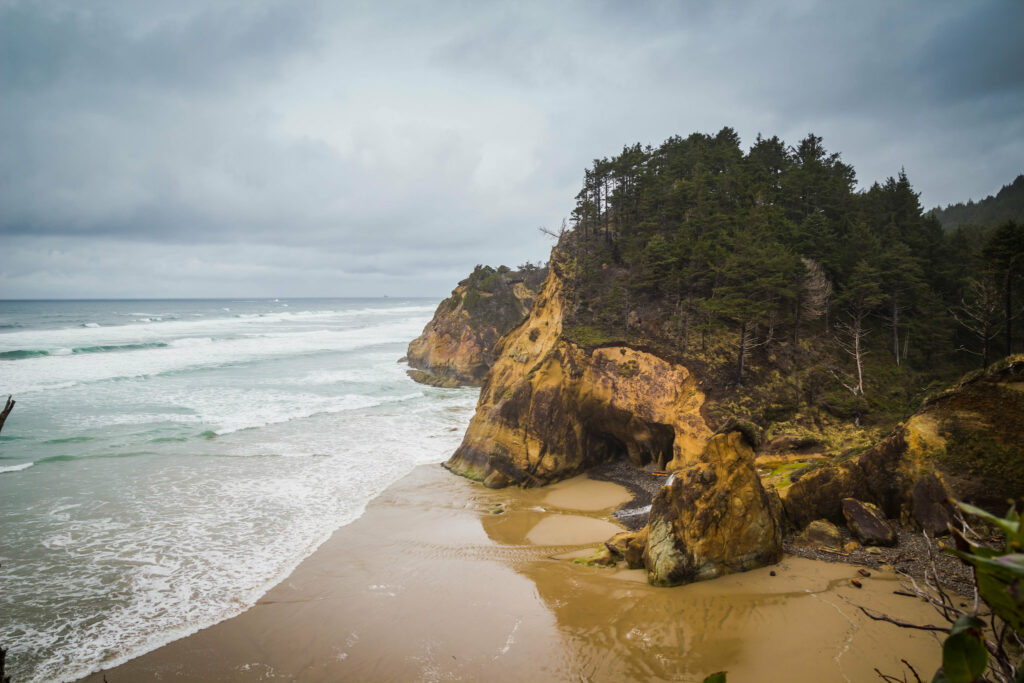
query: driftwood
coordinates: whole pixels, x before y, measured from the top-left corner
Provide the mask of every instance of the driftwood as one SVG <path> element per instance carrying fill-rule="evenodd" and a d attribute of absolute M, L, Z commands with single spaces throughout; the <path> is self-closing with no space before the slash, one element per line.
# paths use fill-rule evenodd
<path fill-rule="evenodd" d="M 11 399 L 13 398 L 9 395 L 6 401 L 6 404 L 4 408 L 0 413 L 0 430 L 2 430 L 4 424 L 8 416 L 12 410 L 16 402 Z"/>

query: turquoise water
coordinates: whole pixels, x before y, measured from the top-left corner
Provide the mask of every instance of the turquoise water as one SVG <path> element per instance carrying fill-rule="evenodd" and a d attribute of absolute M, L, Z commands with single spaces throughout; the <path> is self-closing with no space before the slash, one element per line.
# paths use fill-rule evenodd
<path fill-rule="evenodd" d="M 440 390 L 412 383 L 397 360 L 430 318 L 437 301 L 421 299 L 0 302 L 0 394 L 13 394 L 17 404 L 0 437 L 0 643 L 10 649 L 8 662 L 16 681 L 67 680 L 136 655 L 243 611 L 325 540 L 333 530 L 357 518 L 372 497 L 418 464 L 442 461 L 457 447 L 475 404 L 477 390 Z"/>

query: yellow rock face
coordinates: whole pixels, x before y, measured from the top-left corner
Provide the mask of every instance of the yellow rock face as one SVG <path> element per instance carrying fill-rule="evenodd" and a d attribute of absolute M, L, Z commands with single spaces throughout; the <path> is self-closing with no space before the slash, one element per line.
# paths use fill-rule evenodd
<path fill-rule="evenodd" d="M 655 497 L 648 522 L 648 539 L 644 557 L 650 583 L 665 586 L 704 580 L 777 562 L 781 556 L 780 503 L 776 494 L 765 491 L 756 472 L 753 450 L 739 431 L 714 436 L 696 461 L 677 472 Z"/>
<path fill-rule="evenodd" d="M 470 289 L 463 283 L 452 291 L 452 295 L 441 303 L 420 336 L 409 344 L 407 354 L 408 364 L 419 372 L 409 372 L 415 381 L 436 386 L 480 385 L 494 362 L 494 346 L 508 329 L 498 329 L 492 320 L 484 320 L 467 310 L 465 305 Z M 492 318 L 500 320 L 516 320 L 526 315 L 532 305 L 535 293 L 522 282 L 515 282 L 510 286 L 511 296 L 496 297 L 486 292 L 475 291 L 474 295 L 482 299 L 477 310 L 487 311 L 487 307 L 502 307 L 510 309 L 498 312 Z"/>
<path fill-rule="evenodd" d="M 588 351 L 562 338 L 563 307 L 562 280 L 554 264 L 528 318 L 501 340 L 495 350 L 497 359 L 483 388 L 475 414 L 463 442 L 447 464 L 450 470 L 497 488 L 511 483 L 539 485 L 571 476 L 595 464 L 625 453 L 636 466 L 652 465 L 676 470 L 700 455 L 711 434 L 699 411 L 705 398 L 692 374 L 684 367 L 627 346 L 609 346 Z"/>

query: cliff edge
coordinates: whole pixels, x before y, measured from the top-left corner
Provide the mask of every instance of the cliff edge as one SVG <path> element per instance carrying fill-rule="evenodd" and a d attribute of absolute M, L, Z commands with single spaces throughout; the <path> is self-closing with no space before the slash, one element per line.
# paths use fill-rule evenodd
<path fill-rule="evenodd" d="M 448 298 L 441 302 L 420 336 L 409 344 L 407 355 L 410 378 L 425 384 L 448 387 L 467 385 L 479 386 L 494 363 L 494 348 L 498 340 L 525 317 L 532 306 L 539 285 L 543 282 L 547 269 L 527 265 L 514 272 L 503 265 L 496 269 L 486 266 L 478 266 L 469 277 L 461 281 Z"/>
<path fill-rule="evenodd" d="M 564 339 L 564 265 L 556 248 L 547 278 L 528 317 L 501 339 L 495 348 L 495 363 L 482 389 L 476 412 L 460 447 L 445 465 L 451 470 L 497 489 L 512 483 L 527 486 L 541 485 L 573 476 L 596 464 L 625 456 L 636 467 L 651 465 L 659 469 L 677 469 L 700 454 L 712 434 L 700 413 L 705 398 L 698 381 L 687 368 L 623 343 L 591 348 Z"/>

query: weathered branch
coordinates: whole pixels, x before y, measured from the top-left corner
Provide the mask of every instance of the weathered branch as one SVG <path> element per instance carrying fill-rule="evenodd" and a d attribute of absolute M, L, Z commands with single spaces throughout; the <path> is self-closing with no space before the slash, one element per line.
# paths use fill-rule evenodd
<path fill-rule="evenodd" d="M 862 606 L 857 606 L 866 616 L 875 621 L 881 621 L 893 624 L 903 628 L 907 628 L 919 630 L 939 632 L 948 634 L 949 628 L 940 626 L 930 625 L 920 625 L 901 621 L 884 614 L 876 615 L 871 614 L 867 609 Z"/>
<path fill-rule="evenodd" d="M 9 395 L 6 401 L 6 404 L 4 408 L 0 413 L 0 431 L 2 431 L 3 426 L 8 416 L 11 412 L 16 402 L 11 399 L 13 398 Z"/>

